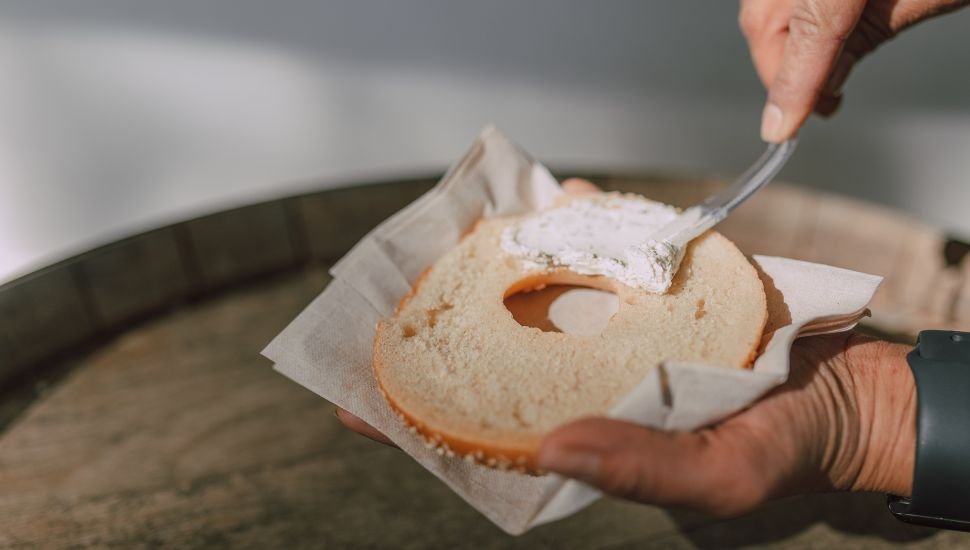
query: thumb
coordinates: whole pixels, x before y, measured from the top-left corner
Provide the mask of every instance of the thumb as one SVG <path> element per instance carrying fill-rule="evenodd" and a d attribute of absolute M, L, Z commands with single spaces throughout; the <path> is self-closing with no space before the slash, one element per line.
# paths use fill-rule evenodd
<path fill-rule="evenodd" d="M 752 509 L 765 500 L 765 483 L 759 483 L 756 477 L 758 473 L 734 446 L 723 444 L 714 430 L 692 432 L 666 432 L 643 427 L 627 422 L 602 418 L 591 418 L 574 422 L 558 429 L 544 439 L 537 454 L 540 468 L 582 481 L 613 495 L 650 504 L 684 506 L 726 516 L 736 515 Z"/>

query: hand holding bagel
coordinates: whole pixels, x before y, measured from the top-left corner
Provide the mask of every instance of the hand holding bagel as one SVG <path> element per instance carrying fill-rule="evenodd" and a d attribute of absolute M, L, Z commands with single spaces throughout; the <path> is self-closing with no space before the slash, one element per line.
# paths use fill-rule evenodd
<path fill-rule="evenodd" d="M 589 483 L 610 494 L 650 504 L 691 507 L 726 516 L 741 514 L 771 500 L 794 494 L 838 490 L 879 491 L 908 496 L 911 488 L 915 442 L 915 394 L 913 378 L 904 358 L 909 348 L 850 333 L 802 338 L 792 346 L 790 379 L 749 408 L 715 426 L 692 432 L 665 432 L 606 418 L 586 418 L 561 427 L 544 439 L 537 454 L 540 468 Z M 337 410 L 337 418 L 349 429 L 381 443 L 393 445 L 384 435 L 344 410 Z M 585 180 L 564 181 L 563 188 L 570 194 L 596 193 L 599 189 Z"/>

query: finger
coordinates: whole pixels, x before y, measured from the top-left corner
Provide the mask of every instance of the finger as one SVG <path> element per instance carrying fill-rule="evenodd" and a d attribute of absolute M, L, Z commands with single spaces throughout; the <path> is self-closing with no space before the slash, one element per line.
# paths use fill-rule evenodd
<path fill-rule="evenodd" d="M 970 5 L 970 0 L 938 0 L 934 1 L 901 1 L 885 3 L 890 13 L 883 13 L 884 24 L 898 33 L 903 30 L 922 21 L 949 13 Z"/>
<path fill-rule="evenodd" d="M 562 189 L 568 194 L 575 195 L 594 193 L 601 192 L 600 188 L 588 180 L 577 178 L 571 178 L 564 181 L 561 185 Z"/>
<path fill-rule="evenodd" d="M 396 447 L 396 445 L 382 433 L 359 418 L 344 410 L 337 408 L 335 412 L 336 417 L 344 426 L 353 431 L 370 439 L 389 446 Z"/>
<path fill-rule="evenodd" d="M 835 111 L 840 103 L 842 89 L 850 73 L 862 58 L 906 28 L 922 20 L 952 11 L 966 5 L 970 4 L 970 0 L 957 0 L 940 3 L 900 2 L 884 6 L 868 5 L 866 11 L 847 39 L 834 65 L 814 111 L 826 116 Z M 832 101 L 835 97 L 839 101 Z"/>
<path fill-rule="evenodd" d="M 866 4 L 865 0 L 800 0 L 793 9 L 789 23 L 789 36 L 778 72 L 769 87 L 768 100 L 762 116 L 762 140 L 777 143 L 789 138 L 798 130 L 812 111 L 831 74 L 832 70 L 845 42 L 858 22 Z"/>
<path fill-rule="evenodd" d="M 835 113 L 841 105 L 842 97 L 841 93 L 837 92 L 836 93 L 822 92 L 814 108 L 814 112 L 824 117 L 828 117 Z"/>
<path fill-rule="evenodd" d="M 767 0 L 742 0 L 739 16 L 739 25 L 749 45 L 750 54 L 759 78 L 767 90 L 773 80 L 781 63 L 788 34 L 788 23 L 791 11 L 791 1 Z"/>
<path fill-rule="evenodd" d="M 845 82 L 848 78 L 849 74 L 862 55 L 857 48 L 853 46 L 854 40 L 850 37 L 836 61 L 834 65 L 831 73 L 822 91 L 821 96 L 840 96 Z"/>
<path fill-rule="evenodd" d="M 698 432 L 664 432 L 641 427 L 627 422 L 600 418 L 577 421 L 558 429 L 543 441 L 538 456 L 538 463 L 541 468 L 591 484 L 609 494 L 653 504 L 682 506 L 709 511 L 719 515 L 734 515 L 751 509 L 764 500 L 764 484 L 752 479 L 752 469 L 731 446 L 720 445 L 710 430 Z"/>

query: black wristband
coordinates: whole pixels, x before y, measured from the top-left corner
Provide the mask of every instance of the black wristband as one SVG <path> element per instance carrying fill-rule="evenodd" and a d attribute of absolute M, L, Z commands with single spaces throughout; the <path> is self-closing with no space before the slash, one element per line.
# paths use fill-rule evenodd
<path fill-rule="evenodd" d="M 916 450 L 912 495 L 909 499 L 891 496 L 888 503 L 890 511 L 898 518 L 907 522 L 951 529 L 970 530 L 970 333 L 943 331 L 922 331 L 918 337 L 917 347 L 906 357 L 915 378 L 917 395 Z"/>

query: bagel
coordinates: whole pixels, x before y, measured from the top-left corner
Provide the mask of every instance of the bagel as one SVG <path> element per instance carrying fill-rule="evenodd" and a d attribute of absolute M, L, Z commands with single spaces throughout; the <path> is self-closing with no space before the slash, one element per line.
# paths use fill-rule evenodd
<path fill-rule="evenodd" d="M 410 293 L 402 298 L 392 318 L 378 323 L 373 350 L 373 368 L 382 394 L 395 412 L 441 454 L 456 455 L 493 467 L 537 473 L 536 454 L 541 439 L 560 425 L 584 416 L 604 415 L 655 367 L 665 361 L 702 363 L 732 368 L 748 368 L 756 353 L 767 316 L 765 293 L 758 273 L 732 242 L 713 230 L 690 242 L 669 291 L 658 295 L 603 276 L 580 275 L 566 269 L 542 267 L 506 253 L 501 246 L 502 231 L 520 218 L 494 218 L 479 221 L 469 234 L 421 275 Z M 619 308 L 600 335 L 588 336 L 549 332 L 519 324 L 504 304 L 505 297 L 555 284 L 575 285 L 611 291 L 619 297 Z"/>

